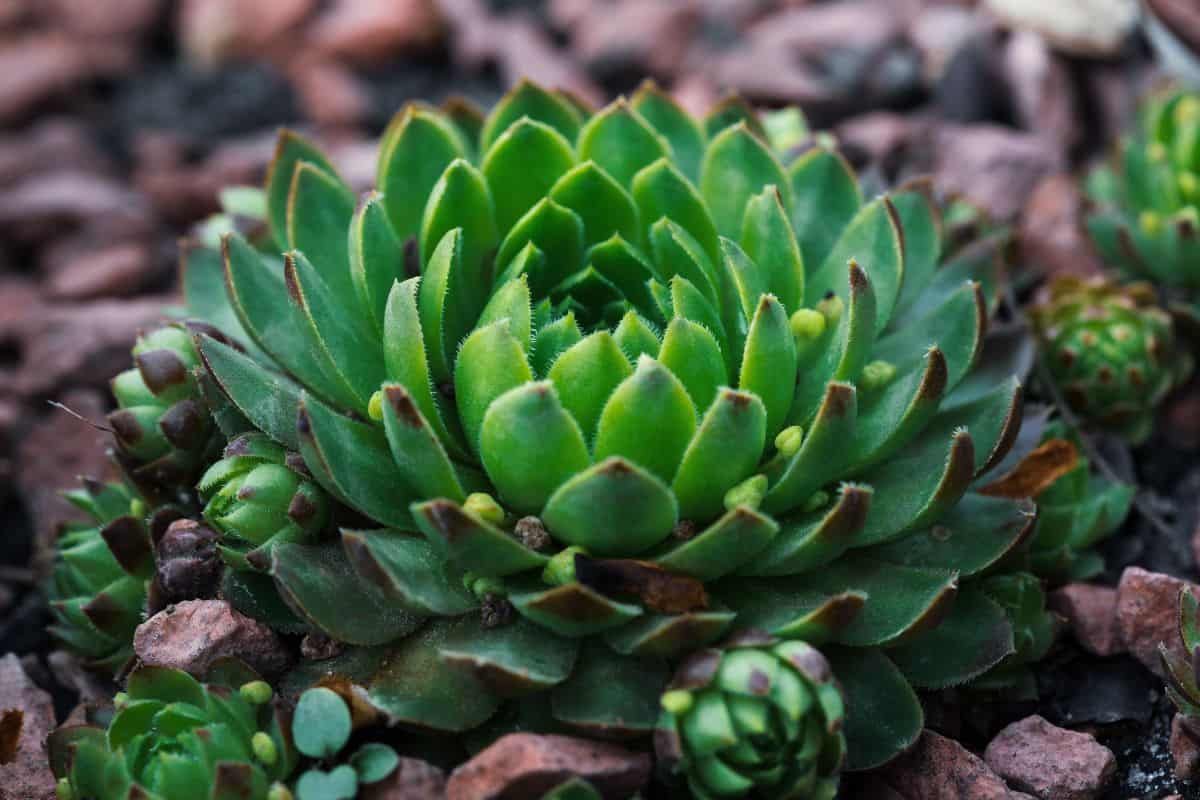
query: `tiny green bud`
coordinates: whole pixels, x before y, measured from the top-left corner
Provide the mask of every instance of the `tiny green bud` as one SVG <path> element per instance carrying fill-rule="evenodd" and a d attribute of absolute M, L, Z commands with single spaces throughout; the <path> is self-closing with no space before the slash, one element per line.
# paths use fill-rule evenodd
<path fill-rule="evenodd" d="M 1162 225 L 1161 217 L 1154 211 L 1147 210 L 1140 213 L 1138 218 L 1139 226 L 1145 235 L 1156 235 L 1161 231 Z"/>
<path fill-rule="evenodd" d="M 130 699 L 128 694 L 124 692 L 117 692 L 113 697 L 113 703 L 115 708 L 119 710 L 123 708 L 128 704 Z"/>
<path fill-rule="evenodd" d="M 817 309 L 825 318 L 827 326 L 834 326 L 839 322 L 844 309 L 844 301 L 836 294 L 830 292 L 817 304 Z"/>
<path fill-rule="evenodd" d="M 747 506 L 751 508 L 756 508 L 760 505 L 766 494 L 768 486 L 768 481 L 765 475 L 759 474 L 749 478 L 728 490 L 724 497 L 724 504 L 727 509 L 732 510 L 740 506 Z"/>
<path fill-rule="evenodd" d="M 251 741 L 252 749 L 257 759 L 267 766 L 274 765 L 278 758 L 278 750 L 270 735 L 262 731 L 258 731 L 252 736 Z"/>
<path fill-rule="evenodd" d="M 811 341 L 821 336 L 826 329 L 826 317 L 818 310 L 802 308 L 792 314 L 789 321 L 792 333 L 795 338 L 802 341 Z"/>
<path fill-rule="evenodd" d="M 824 490 L 818 490 L 808 497 L 802 507 L 802 511 L 806 513 L 815 511 L 827 505 L 830 500 L 830 494 Z"/>
<path fill-rule="evenodd" d="M 662 695 L 660 700 L 662 708 L 670 714 L 677 716 L 687 713 L 691 709 L 694 704 L 694 697 L 691 691 L 681 689 L 669 690 Z"/>
<path fill-rule="evenodd" d="M 466 511 L 493 525 L 497 525 L 503 522 L 505 514 L 503 509 L 492 496 L 486 493 L 478 492 L 469 495 L 463 506 Z"/>
<path fill-rule="evenodd" d="M 1181 99 L 1174 108 L 1175 117 L 1178 122 L 1185 122 L 1194 119 L 1200 115 L 1200 100 L 1194 97 L 1188 96 Z"/>
<path fill-rule="evenodd" d="M 268 791 L 267 800 L 294 800 L 294 795 L 284 784 L 275 782 Z"/>
<path fill-rule="evenodd" d="M 867 364 L 863 369 L 859 384 L 864 390 L 868 391 L 884 387 L 895 377 L 896 367 L 888 361 L 878 360 Z"/>
<path fill-rule="evenodd" d="M 371 419 L 377 421 L 382 421 L 383 417 L 383 395 L 382 390 L 376 390 L 369 399 L 368 408 L 368 414 Z"/>
<path fill-rule="evenodd" d="M 273 691 L 269 684 L 264 681 L 259 680 L 245 683 L 240 687 L 239 692 L 242 698 L 247 702 L 255 706 L 264 705 L 272 700 L 273 695 Z"/>
<path fill-rule="evenodd" d="M 148 512 L 146 503 L 140 498 L 133 498 L 130 504 L 130 515 L 137 519 L 143 519 Z"/>
<path fill-rule="evenodd" d="M 563 585 L 574 582 L 576 578 L 575 569 L 575 554 L 587 554 L 585 548 L 574 546 L 564 549 L 550 558 L 543 571 L 542 578 L 545 583 L 552 585 Z"/>
<path fill-rule="evenodd" d="M 1184 171 L 1179 173 L 1176 180 L 1180 192 L 1187 197 L 1194 197 L 1200 185 L 1200 180 L 1194 172 Z"/>
<path fill-rule="evenodd" d="M 74 800 L 74 792 L 68 777 L 63 777 L 58 780 L 56 785 L 55 794 L 57 800 Z"/>
<path fill-rule="evenodd" d="M 1168 156 L 1168 152 L 1165 146 L 1159 142 L 1152 142 L 1148 148 L 1147 153 L 1150 160 L 1158 162 L 1166 160 Z"/>
<path fill-rule="evenodd" d="M 1194 206 L 1185 206 L 1176 213 L 1171 219 L 1175 222 L 1186 222 L 1191 224 L 1196 227 L 1200 227 L 1200 211 Z"/>
<path fill-rule="evenodd" d="M 477 599 L 481 599 L 488 595 L 507 596 L 506 586 L 502 578 L 494 577 L 476 577 L 471 579 L 467 587 Z"/>
<path fill-rule="evenodd" d="M 801 426 L 796 425 L 787 427 L 780 431 L 774 441 L 775 448 L 782 456 L 789 459 L 795 455 L 799 450 L 803 442 L 804 431 Z"/>

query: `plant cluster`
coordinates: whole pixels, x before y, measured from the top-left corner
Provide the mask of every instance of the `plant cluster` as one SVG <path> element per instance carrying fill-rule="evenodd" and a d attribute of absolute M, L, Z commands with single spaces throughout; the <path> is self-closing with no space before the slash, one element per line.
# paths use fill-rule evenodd
<path fill-rule="evenodd" d="M 284 679 L 299 697 L 295 735 L 232 722 L 217 756 L 202 749 L 228 693 L 187 684 L 186 710 L 154 693 L 187 681 L 131 676 L 130 697 L 161 704 L 137 717 L 173 730 L 149 759 L 139 739 L 82 734 L 65 781 L 84 797 L 109 770 L 157 795 L 179 753 L 206 792 L 225 757 L 247 766 L 265 791 L 352 797 L 397 755 L 368 744 L 346 757 L 351 731 L 342 696 L 316 686 L 332 672 L 385 723 L 460 735 L 475 748 L 510 730 L 562 731 L 648 743 L 657 730 L 660 757 L 698 797 L 834 797 L 841 769 L 881 765 L 916 740 L 924 721 L 914 689 L 1013 685 L 1050 644 L 1041 584 L 1016 564 L 1035 523 L 1029 502 L 977 491 L 1015 439 L 1020 418 L 1020 360 L 986 331 L 998 303 L 999 230 L 949 253 L 938 205 L 920 182 L 868 200 L 842 156 L 823 144 L 801 149 L 806 129 L 795 110 L 762 118 L 734 98 L 696 121 L 651 85 L 600 110 L 523 82 L 485 117 L 463 105 L 405 107 L 382 136 L 375 190 L 357 198 L 319 149 L 290 131 L 282 134 L 260 203 L 239 194 L 229 205 L 264 217 L 265 231 L 252 242 L 229 217 L 212 222 L 222 247 L 190 250 L 183 278 L 191 321 L 143 336 L 131 371 L 117 380 L 119 461 L 136 485 L 185 497 L 220 538 L 222 598 L 279 631 L 331 639 L 342 651 L 329 661 L 305 661 Z M 85 581 L 64 537 L 59 595 L 85 607 L 97 589 L 127 576 L 128 613 L 111 649 L 126 654 L 154 558 Z M 64 617 L 62 638 L 74 647 L 87 614 Z M 267 764 L 251 741 L 265 729 L 280 760 Z M 293 745 L 313 765 L 288 784 Z M 577 780 L 547 796 L 595 796 Z M 89 528 L 95 550 L 114 542 Z"/>

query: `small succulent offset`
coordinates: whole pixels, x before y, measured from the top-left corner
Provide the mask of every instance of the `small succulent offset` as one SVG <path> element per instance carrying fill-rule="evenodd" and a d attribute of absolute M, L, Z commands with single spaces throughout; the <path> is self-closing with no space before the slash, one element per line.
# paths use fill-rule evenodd
<path fill-rule="evenodd" d="M 262 681 L 251 681 L 236 689 L 202 684 L 183 671 L 146 666 L 130 674 L 125 694 L 116 697 L 116 711 L 106 729 L 92 724 L 65 725 L 56 730 L 47 741 L 52 766 L 58 780 L 58 800 L 222 800 L 235 797 L 250 800 L 285 800 L 289 795 L 282 782 L 298 763 L 285 716 L 272 700 L 272 689 Z"/>
<path fill-rule="evenodd" d="M 196 341 L 209 377 L 248 422 L 278 449 L 247 472 L 230 468 L 230 487 L 273 465 L 270 513 L 213 505 L 228 490 L 212 482 L 208 520 L 233 544 L 270 542 L 268 583 L 247 577 L 234 601 L 269 624 L 295 623 L 349 647 L 318 670 L 339 672 L 391 723 L 495 736 L 506 705 L 572 731 L 648 737 L 658 722 L 659 698 L 680 658 L 743 629 L 821 648 L 853 704 L 873 707 L 886 722 L 848 715 L 849 765 L 881 764 L 916 739 L 923 719 L 911 685 L 940 689 L 981 675 L 1016 650 L 1005 610 L 967 580 L 1001 561 L 1031 523 L 1020 504 L 967 491 L 1004 454 L 1019 426 L 1019 383 L 1002 349 L 985 347 L 985 324 L 997 301 L 994 250 L 970 247 L 943 264 L 940 217 L 923 185 L 867 201 L 840 155 L 817 145 L 784 164 L 755 112 L 733 99 L 696 121 L 651 85 L 596 112 L 561 94 L 522 82 L 486 118 L 459 103 L 444 111 L 413 104 L 399 113 L 382 138 L 376 190 L 357 200 L 319 149 L 292 133 L 283 134 L 265 187 L 267 218 L 280 257 L 266 255 L 234 233 L 223 240 L 223 265 L 199 250 L 185 272 L 189 307 L 243 347 L 201 334 Z M 331 518 L 358 520 L 315 542 L 282 512 L 310 484 L 327 494 Z M 959 633 L 951 656 L 929 644 L 940 622 Z M 776 739 L 778 751 L 807 759 L 807 740 Z M 821 761 L 820 792 L 835 779 L 836 765 Z M 311 479 L 290 467 L 284 451 L 298 452 Z M 263 522 L 252 535 L 237 527 L 242 514 Z"/>
<path fill-rule="evenodd" d="M 662 698 L 663 714 L 654 739 L 661 764 L 676 764 L 686 776 L 692 796 L 701 799 L 754 797 L 833 799 L 838 791 L 838 776 L 847 751 L 843 733 L 844 701 L 827 659 L 807 643 L 748 634 L 720 649 L 704 649 L 686 658 Z"/>
<path fill-rule="evenodd" d="M 108 416 L 118 447 L 118 455 L 133 479 L 166 488 L 190 487 L 195 478 L 220 450 L 223 441 L 203 399 L 198 381 L 193 372 L 200 362 L 191 333 L 181 325 L 168 325 L 139 335 L 133 350 L 134 367 L 119 374 L 110 384 L 119 408 Z"/>
<path fill-rule="evenodd" d="M 320 763 L 300 773 L 294 784 L 294 800 L 353 800 L 358 794 L 359 786 L 380 781 L 392 774 L 399 764 L 399 756 L 391 746 L 376 742 L 365 743 L 349 756 L 343 752 L 352 733 L 352 713 L 343 698 L 329 688 L 317 687 L 305 691 L 298 700 L 292 722 L 293 739 L 299 753 Z"/>
<path fill-rule="evenodd" d="M 1191 588 L 1186 585 L 1179 594 L 1179 642 L 1182 646 L 1182 653 L 1163 642 L 1159 643 L 1159 652 L 1166 676 L 1166 692 L 1178 711 L 1184 724 L 1193 735 L 1200 736 L 1200 602 Z"/>
<path fill-rule="evenodd" d="M 1153 280 L 1156 284 L 1177 288 L 1194 295 L 1200 291 L 1200 97 L 1191 92 L 1176 89 L 1153 96 L 1143 107 L 1137 130 L 1123 140 L 1112 165 L 1099 168 L 1088 177 L 1087 189 L 1097 208 L 1087 221 L 1091 237 L 1108 262 L 1123 269 L 1128 276 Z"/>
<path fill-rule="evenodd" d="M 1068 443 L 1076 454 L 1073 466 L 1036 495 L 1039 519 L 1030 547 L 1030 568 L 1034 573 L 1056 585 L 1065 583 L 1089 580 L 1104 570 L 1104 561 L 1093 547 L 1115 533 L 1129 514 L 1136 492 L 1136 486 L 1111 479 L 1091 467 L 1091 463 L 1084 453 L 1079 433 L 1060 420 L 1048 425 L 1042 437 L 1042 443 Z"/>
<path fill-rule="evenodd" d="M 48 629 L 52 636 L 91 667 L 112 673 L 120 672 L 132 659 L 133 632 L 142 619 L 148 581 L 155 569 L 147 521 L 148 505 L 126 484 L 117 482 L 106 484 L 89 481 L 80 489 L 65 493 L 67 499 L 91 518 L 88 522 L 68 523 L 58 537 L 56 562 L 46 592 L 54 622 Z"/>
<path fill-rule="evenodd" d="M 1064 276 L 1051 283 L 1046 300 L 1031 309 L 1030 315 L 1043 347 L 1043 360 L 1070 408 L 1086 421 L 1123 436 L 1135 444 L 1143 442 L 1152 432 L 1156 407 L 1168 392 L 1192 373 L 1192 356 L 1177 345 L 1171 316 L 1159 307 L 1153 287 L 1146 283 L 1121 285 L 1100 277 L 1085 279 Z"/>
<path fill-rule="evenodd" d="M 270 549 L 281 542 L 313 542 L 327 522 L 329 502 L 326 493 L 313 482 L 300 458 L 261 434 L 249 433 L 234 438 L 224 450 L 223 458 L 212 465 L 201 478 L 196 488 L 206 502 L 204 518 L 224 536 L 222 553 L 228 564 L 247 569 L 256 561 L 265 568 L 270 564 Z"/>

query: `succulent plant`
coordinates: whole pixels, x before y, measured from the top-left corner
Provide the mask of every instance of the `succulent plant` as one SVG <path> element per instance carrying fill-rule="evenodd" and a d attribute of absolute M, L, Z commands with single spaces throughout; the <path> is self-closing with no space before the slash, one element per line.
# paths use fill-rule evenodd
<path fill-rule="evenodd" d="M 843 733 L 844 701 L 828 661 L 814 648 L 800 640 L 779 640 L 751 634 L 720 648 L 704 649 L 686 658 L 662 699 L 663 714 L 655 741 L 660 760 L 685 774 L 692 796 L 702 799 L 748 797 L 833 799 L 837 794 L 839 773 L 847 751 Z"/>
<path fill-rule="evenodd" d="M 302 460 L 261 433 L 249 433 L 234 438 L 224 450 L 223 458 L 210 466 L 198 482 L 198 490 L 205 501 L 204 518 L 224 536 L 222 551 L 228 563 L 244 568 L 259 559 L 264 566 L 269 564 L 270 549 L 282 542 L 313 542 L 326 523 L 328 516 L 328 500 L 325 492 L 313 482 Z"/>
<path fill-rule="evenodd" d="M 753 628 L 822 648 L 855 706 L 875 709 L 847 722 L 852 767 L 885 762 L 918 736 L 922 715 L 911 686 L 947 687 L 979 676 L 1014 651 L 1005 610 L 980 591 L 959 586 L 1009 553 L 1029 521 L 1017 503 L 967 491 L 1004 453 L 1019 426 L 1019 383 L 1003 350 L 984 347 L 986 320 L 997 301 L 994 253 L 970 248 L 943 265 L 938 211 L 921 184 L 867 202 L 844 159 L 819 145 L 781 163 L 755 113 L 735 98 L 695 121 L 652 85 L 597 112 L 526 81 L 484 116 L 414 105 L 402 110 L 382 137 L 376 190 L 357 201 L 320 150 L 292 133 L 283 134 L 266 184 L 267 219 L 282 258 L 265 256 L 235 234 L 224 239 L 224 281 L 190 262 L 184 279 L 192 309 L 246 344 L 245 353 L 203 334 L 198 346 L 213 381 L 253 426 L 283 448 L 299 452 L 315 483 L 363 520 L 327 542 L 276 544 L 268 568 L 279 596 L 309 628 L 349 647 L 335 660 L 301 668 L 288 680 L 298 686 L 331 670 L 346 677 L 388 721 L 456 732 L 479 731 L 510 698 L 549 725 L 613 735 L 648 736 L 673 662 L 735 630 Z M 960 632 L 950 657 L 927 646 L 940 620 Z"/>
<path fill-rule="evenodd" d="M 352 712 L 344 699 L 330 688 L 316 687 L 305 691 L 298 700 L 292 722 L 293 739 L 299 753 L 318 762 L 299 774 L 294 783 L 294 800 L 353 800 L 358 794 L 359 786 L 379 782 L 392 774 L 399 764 L 399 756 L 391 746 L 377 742 L 366 742 L 351 753 L 344 752 L 352 731 Z"/>
<path fill-rule="evenodd" d="M 1093 547 L 1116 533 L 1128 515 L 1136 493 L 1136 486 L 1111 479 L 1092 467 L 1084 452 L 1078 433 L 1061 421 L 1055 421 L 1048 426 L 1042 438 L 1043 443 L 1068 442 L 1076 454 L 1075 465 L 1036 495 L 1039 519 L 1030 547 L 1030 565 L 1033 572 L 1055 584 L 1089 580 L 1104 570 L 1104 561 Z"/>
<path fill-rule="evenodd" d="M 1060 277 L 1049 286 L 1047 298 L 1029 312 L 1043 347 L 1043 360 L 1070 408 L 1088 422 L 1124 436 L 1134 443 L 1143 442 L 1152 431 L 1156 407 L 1166 394 L 1192 372 L 1192 357 L 1176 346 L 1172 318 L 1158 306 L 1153 288 L 1147 283 L 1120 285 L 1103 278 Z"/>
<path fill-rule="evenodd" d="M 1190 587 L 1185 585 L 1179 593 L 1178 647 L 1173 647 L 1165 642 L 1160 642 L 1159 651 L 1166 678 L 1166 692 L 1178 711 L 1183 723 L 1193 735 L 1200 735 L 1200 602 Z"/>
<path fill-rule="evenodd" d="M 218 533 L 194 520 L 183 518 L 172 522 L 154 544 L 155 571 L 147 603 L 147 613 L 153 614 L 171 604 L 193 599 L 213 597 L 222 578 L 223 564 L 217 551 Z"/>
<path fill-rule="evenodd" d="M 106 729 L 92 724 L 63 725 L 48 740 L 51 765 L 58 779 L 58 797 L 62 800 L 217 800 L 235 797 L 250 800 L 278 800 L 287 796 L 281 781 L 294 769 L 297 759 L 284 714 L 272 700 L 271 687 L 260 681 L 248 682 L 238 689 L 202 684 L 183 671 L 145 666 L 130 675 L 125 693 L 116 698 L 116 711 Z"/>
<path fill-rule="evenodd" d="M 1141 110 L 1138 129 L 1122 141 L 1112 165 L 1098 168 L 1088 177 L 1087 190 L 1097 209 L 1088 217 L 1088 231 L 1107 262 L 1120 267 L 1128 276 L 1150 279 L 1157 284 L 1182 289 L 1193 294 L 1200 290 L 1200 147 L 1200 98 L 1191 92 L 1176 89 L 1152 95 Z"/>
<path fill-rule="evenodd" d="M 167 488 L 187 487 L 220 450 L 222 438 L 202 397 L 194 370 L 200 364 L 190 331 L 181 325 L 170 324 L 139 335 L 133 349 L 134 367 L 119 374 L 110 384 L 119 408 L 108 416 L 121 457 L 132 478 Z"/>
<path fill-rule="evenodd" d="M 46 592 L 54 622 L 48 629 L 53 637 L 92 667 L 117 673 L 131 660 L 133 632 L 142 619 L 148 581 L 154 570 L 152 547 L 146 520 L 147 504 L 126 484 L 86 481 L 83 488 L 65 493 L 67 499 L 90 517 L 90 521 L 67 523 L 56 541 L 56 561 Z"/>

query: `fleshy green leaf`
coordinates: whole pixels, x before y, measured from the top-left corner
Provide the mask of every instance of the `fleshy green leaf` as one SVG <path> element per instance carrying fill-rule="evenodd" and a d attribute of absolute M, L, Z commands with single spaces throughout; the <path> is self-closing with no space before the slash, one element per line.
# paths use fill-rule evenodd
<path fill-rule="evenodd" d="M 629 186 L 635 174 L 646 165 L 670 154 L 669 146 L 640 115 L 632 109 L 624 98 L 619 98 L 586 122 L 579 134 L 578 149 L 580 160 L 592 160 L 623 186 Z"/>
<path fill-rule="evenodd" d="M 697 409 L 707 409 L 716 395 L 718 388 L 727 382 L 726 370 L 720 347 L 716 340 L 706 328 L 682 317 L 675 317 L 668 326 L 657 359 L 683 383 Z"/>
<path fill-rule="evenodd" d="M 740 244 L 747 257 L 757 265 L 765 280 L 765 291 L 774 294 L 789 313 L 798 309 L 804 297 L 804 268 L 799 247 L 777 189 L 770 186 L 760 194 L 753 197 L 748 204 L 742 226 Z"/>
<path fill-rule="evenodd" d="M 772 437 L 783 427 L 791 406 L 796 383 L 797 356 L 795 344 L 786 311 L 773 295 L 763 295 L 758 302 L 747 335 L 738 385 L 741 390 L 753 393 L 762 399 L 767 413 L 767 436 Z"/>
<path fill-rule="evenodd" d="M 637 211 L 633 199 L 624 187 L 593 162 L 587 161 L 566 172 L 554 185 L 548 194 L 555 202 L 574 211 L 583 220 L 585 245 L 590 246 L 604 241 L 616 234 L 629 241 L 637 241 L 641 239 Z"/>
<path fill-rule="evenodd" d="M 633 372 L 632 366 L 609 332 L 601 330 L 583 339 L 562 353 L 548 370 L 546 376 L 554 385 L 562 404 L 575 418 L 586 439 L 590 440 L 594 434 L 605 402 L 619 384 Z"/>
<path fill-rule="evenodd" d="M 861 190 L 850 166 L 839 153 L 818 147 L 808 150 L 791 165 L 788 171 L 789 181 L 794 199 L 791 218 L 804 263 L 809 275 L 825 262 L 843 231 L 858 212 L 863 202 Z"/>
<path fill-rule="evenodd" d="M 753 395 L 722 387 L 706 412 L 692 440 L 685 451 L 671 487 L 679 502 L 681 518 L 695 521 L 711 519 L 722 511 L 725 492 L 751 475 L 761 456 L 765 440 L 766 412 L 760 399 Z"/>
<path fill-rule="evenodd" d="M 351 223 L 349 248 L 351 275 L 357 290 L 360 304 L 368 313 L 376 334 L 382 332 L 384 315 L 388 295 L 394 282 L 403 279 L 404 256 L 401 242 L 396 237 L 388 220 L 381 196 L 375 192 L 362 197 Z"/>
<path fill-rule="evenodd" d="M 712 215 L 718 231 L 721 235 L 736 239 L 741 231 L 746 208 L 751 198 L 770 184 L 780 189 L 784 208 L 791 208 L 791 189 L 782 168 L 760 138 L 756 137 L 743 122 L 726 128 L 709 142 L 701 167 L 700 190 Z"/>
<path fill-rule="evenodd" d="M 406 487 L 418 497 L 446 497 L 457 502 L 465 501 L 465 494 L 452 463 L 436 433 L 422 414 L 413 397 L 402 384 L 383 384 L 382 406 L 384 429 L 395 465 L 404 478 Z"/>
<path fill-rule="evenodd" d="M 421 224 L 419 241 L 422 266 L 429 265 L 434 250 L 448 232 L 456 228 L 462 230 L 463 291 L 468 292 L 472 306 L 481 302 L 491 284 L 491 254 L 499 239 L 493 199 L 483 174 L 465 160 L 459 159 L 450 164 L 429 194 Z"/>
<path fill-rule="evenodd" d="M 280 132 L 276 145 L 275 153 L 267 172 L 266 185 L 268 220 L 277 251 L 288 249 L 287 218 L 288 200 L 296 167 L 301 162 L 307 162 L 316 166 L 328 174 L 336 175 L 335 169 L 316 146 L 295 132 L 286 129 Z"/>
<path fill-rule="evenodd" d="M 462 345 L 455 367 L 455 395 L 464 431 L 471 446 L 478 448 L 479 435 L 485 415 L 493 401 L 505 392 L 534 379 L 521 345 L 511 334 L 506 320 L 500 320 L 488 326 L 475 329 Z"/>
<path fill-rule="evenodd" d="M 631 99 L 631 105 L 670 145 L 674 159 L 684 174 L 694 181 L 698 179 L 700 166 L 705 144 L 705 134 L 695 120 L 668 95 L 660 90 L 652 81 L 646 80 Z"/>
<path fill-rule="evenodd" d="M 915 743 L 924 725 L 924 715 L 918 698 L 894 664 L 879 649 L 830 648 L 823 650 L 846 696 L 846 734 L 848 757 L 847 769 L 864 770 L 883 765 Z"/>
<path fill-rule="evenodd" d="M 557 181 L 575 165 L 575 158 L 569 142 L 551 127 L 527 118 L 522 118 L 507 129 L 486 152 L 482 169 L 495 204 L 495 219 L 500 231 L 509 230 L 523 215 L 548 193 Z"/>
<path fill-rule="evenodd" d="M 527 79 L 523 79 L 496 104 L 488 117 L 481 133 L 481 150 L 486 153 L 500 136 L 515 123 L 526 117 L 549 126 L 554 129 L 570 142 L 575 140 L 582 122 L 582 116 L 569 102 Z"/>
<path fill-rule="evenodd" d="M 684 387 L 674 375 L 661 364 L 648 357 L 641 357 L 634 373 L 616 389 L 606 403 L 600 418 L 594 450 L 595 458 L 601 460 L 613 455 L 620 455 L 669 482 L 674 476 L 683 454 L 696 429 L 696 411 Z"/>
<path fill-rule="evenodd" d="M 254 425 L 273 439 L 291 449 L 299 449 L 295 423 L 302 389 L 288 378 L 264 367 L 249 357 L 207 335 L 198 338 L 199 350 L 207 370 L 216 380 L 221 390 Z"/>
<path fill-rule="evenodd" d="M 309 758 L 330 759 L 337 755 L 346 744 L 351 732 L 351 716 L 346 704 L 338 694 L 327 688 L 314 688 L 306 691 L 301 695 L 295 709 L 292 726 L 293 739 L 298 751 Z"/>
<path fill-rule="evenodd" d="M 717 230 L 702 197 L 690 181 L 675 166 L 669 159 L 663 158 L 645 167 L 634 176 L 632 183 L 632 193 L 637 206 L 642 226 L 646 229 L 665 216 L 686 230 L 700 245 L 710 260 L 716 263 L 720 256 Z"/>
<path fill-rule="evenodd" d="M 375 185 L 383 194 L 383 203 L 395 234 L 402 242 L 419 234 L 427 199 L 446 169 L 455 159 L 466 157 L 458 136 L 448 122 L 435 112 L 410 104 L 397 114 L 383 134 Z"/>

